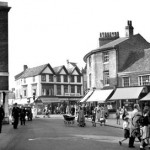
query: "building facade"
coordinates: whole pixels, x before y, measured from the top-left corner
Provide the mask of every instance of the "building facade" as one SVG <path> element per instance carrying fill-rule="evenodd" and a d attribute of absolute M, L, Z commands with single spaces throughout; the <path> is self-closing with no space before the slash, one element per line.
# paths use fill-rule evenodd
<path fill-rule="evenodd" d="M 127 68 L 141 57 L 142 57 L 144 53 L 144 49 L 150 48 L 150 44 L 139 34 L 134 35 L 133 32 L 132 22 L 128 20 L 128 24 L 125 28 L 126 33 L 126 37 L 124 37 L 120 38 L 118 32 L 107 32 L 100 33 L 99 44 L 100 42 L 99 48 L 91 51 L 87 54 L 84 57 L 84 61 L 86 62 L 87 66 L 87 87 L 90 89 L 94 88 L 94 87 L 102 89 L 105 88 L 113 88 L 117 86 L 119 86 L 118 79 L 118 73 L 121 72 Z"/>
<path fill-rule="evenodd" d="M 149 75 L 150 67 L 149 69 L 150 63 L 150 58 L 149 53 L 150 43 L 145 40 L 140 34 L 134 34 L 134 29 L 132 25 L 132 21 L 128 21 L 126 26 L 125 29 L 125 37 L 119 37 L 119 33 L 117 32 L 104 32 L 100 33 L 99 44 L 99 48 L 91 51 L 84 56 L 84 60 L 87 66 L 87 88 L 91 90 L 94 89 L 99 89 L 103 90 L 108 89 L 114 89 L 114 93 L 117 88 L 126 87 L 134 87 L 133 91 L 134 90 L 137 90 L 136 86 L 137 87 L 148 85 L 150 80 Z M 128 101 L 130 98 L 111 96 L 114 97 L 110 100 L 123 100 Z M 148 91 L 148 87 L 143 90 L 142 88 L 143 97 Z M 132 103 L 132 104 L 135 103 L 135 100 L 140 98 L 140 96 L 139 96 L 135 98 L 131 97 L 134 99 Z M 121 103 L 116 106 L 118 107 L 123 105 L 122 101 L 119 102 Z M 124 92 L 124 93 L 128 94 L 131 95 L 125 91 Z M 120 89 L 116 92 L 120 91 Z M 145 66 L 146 64 L 146 67 L 142 67 Z M 122 93 L 118 94 L 121 95 Z"/>
<path fill-rule="evenodd" d="M 45 105 L 49 104 L 53 104 L 53 107 L 56 106 L 60 105 L 62 103 L 73 103 L 73 104 L 80 100 L 83 95 L 83 78 L 82 74 L 80 70 L 77 66 L 72 66 L 68 68 L 64 66 L 65 65 L 52 68 L 50 64 L 46 64 L 37 67 L 31 68 L 27 68 L 27 66 L 24 66 L 24 71 L 19 74 L 15 76 L 16 86 L 16 102 L 23 104 L 28 102 L 29 103 L 33 103 L 34 101 L 42 103 Z"/>
<path fill-rule="evenodd" d="M 3 106 L 5 111 L 5 118 L 7 119 L 9 114 L 8 109 L 8 101 L 9 85 L 9 76 L 8 53 L 8 13 L 10 9 L 10 7 L 8 7 L 8 3 L 6 2 L 0 2 L 0 102 Z"/>

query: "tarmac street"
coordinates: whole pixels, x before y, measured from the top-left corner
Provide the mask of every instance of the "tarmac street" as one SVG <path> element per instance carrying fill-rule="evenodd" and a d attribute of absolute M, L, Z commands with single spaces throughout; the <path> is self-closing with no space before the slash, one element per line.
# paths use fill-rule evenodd
<path fill-rule="evenodd" d="M 108 123 L 113 122 L 112 120 L 108 120 L 106 126 L 100 126 L 98 123 L 96 127 L 93 127 L 89 119 L 86 122 L 86 126 L 84 127 L 80 127 L 78 126 L 76 120 L 74 124 L 67 126 L 64 124 L 63 117 L 59 115 L 55 116 L 55 115 L 48 118 L 37 118 L 32 121 L 27 121 L 26 125 L 24 126 L 18 126 L 18 129 L 13 129 L 13 125 L 3 125 L 3 129 L 1 134 L 0 135 L 0 150 L 55 150 L 84 150 L 82 149 L 91 150 L 118 150 L 128 150 L 128 140 L 125 141 L 121 147 L 118 142 L 118 141 L 123 138 L 123 130 L 119 127 L 115 126 L 117 127 L 110 125 L 109 127 Z M 136 148 L 134 149 L 139 149 L 139 143 L 135 143 Z M 116 122 L 114 119 L 114 124 Z"/>

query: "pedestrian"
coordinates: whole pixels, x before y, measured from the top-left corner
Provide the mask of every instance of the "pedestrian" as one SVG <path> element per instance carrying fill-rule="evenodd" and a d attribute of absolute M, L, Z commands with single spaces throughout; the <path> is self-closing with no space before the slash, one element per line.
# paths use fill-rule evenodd
<path fill-rule="evenodd" d="M 145 147 L 146 146 L 149 144 L 149 125 L 148 127 L 149 123 L 149 109 L 147 108 L 146 107 L 143 111 L 143 121 L 141 125 L 142 127 L 142 133 L 143 133 L 141 137 L 140 148 L 140 150 L 146 150 L 144 149 Z"/>
<path fill-rule="evenodd" d="M 104 107 L 101 107 L 100 110 L 100 123 L 101 127 L 103 123 L 105 125 L 106 122 L 105 113 Z"/>
<path fill-rule="evenodd" d="M 124 119 L 123 124 L 124 135 L 124 139 L 120 141 L 119 142 L 120 146 L 121 145 L 123 144 L 121 143 L 130 137 L 130 130 L 129 126 L 130 122 L 129 121 L 129 117 L 126 116 Z"/>
<path fill-rule="evenodd" d="M 120 109 L 117 109 L 116 112 L 116 120 L 117 122 L 116 123 L 120 125 Z"/>
<path fill-rule="evenodd" d="M 20 110 L 17 106 L 17 103 L 15 103 L 12 111 L 12 114 L 14 121 L 13 125 L 14 129 L 18 129 L 17 128 L 19 121 Z"/>
<path fill-rule="evenodd" d="M 121 111 L 122 113 L 122 118 L 124 121 L 124 119 L 128 114 L 127 109 L 125 107 L 124 105 Z"/>
<path fill-rule="evenodd" d="M 140 116 L 142 116 L 141 111 L 140 113 L 140 108 L 138 104 L 134 104 L 134 110 L 132 111 L 130 115 L 131 115 L 131 121 L 130 130 L 129 145 L 128 144 L 129 148 L 134 148 L 135 146 L 134 147 L 135 136 L 136 135 L 132 134 L 134 130 L 138 129 L 138 127 L 140 132 L 140 127 L 137 121 Z M 139 136 L 138 138 L 141 143 L 141 140 Z"/>
<path fill-rule="evenodd" d="M 0 103 L 0 134 L 2 130 L 2 123 L 5 115 L 4 110 L 2 105 Z"/>
<path fill-rule="evenodd" d="M 67 105 L 66 110 L 66 114 L 70 114 L 69 105 Z"/>
<path fill-rule="evenodd" d="M 100 122 L 101 112 L 100 104 L 98 104 L 96 108 L 96 117 L 98 122 Z"/>
<path fill-rule="evenodd" d="M 73 104 L 71 107 L 71 115 L 74 116 L 75 114 L 75 108 Z"/>
<path fill-rule="evenodd" d="M 96 119 L 96 107 L 93 107 L 92 114 L 92 124 L 95 128 L 96 126 L 96 121 L 95 123 Z"/>
<path fill-rule="evenodd" d="M 26 115 L 26 111 L 24 107 L 22 106 L 20 110 L 20 123 L 21 125 L 25 125 L 26 119 L 25 120 Z"/>

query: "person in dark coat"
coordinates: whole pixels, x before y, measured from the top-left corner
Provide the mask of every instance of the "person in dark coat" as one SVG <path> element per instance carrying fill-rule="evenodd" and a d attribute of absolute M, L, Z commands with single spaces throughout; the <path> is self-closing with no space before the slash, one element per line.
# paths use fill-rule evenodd
<path fill-rule="evenodd" d="M 71 115 L 75 116 L 74 115 L 75 113 L 75 109 L 74 105 L 72 105 L 71 110 Z"/>
<path fill-rule="evenodd" d="M 4 118 L 5 115 L 3 107 L 0 105 L 0 132 L 1 134 L 2 126 L 2 122 Z"/>
<path fill-rule="evenodd" d="M 20 121 L 21 125 L 25 125 L 25 121 L 26 121 L 25 117 L 26 115 L 26 111 L 24 107 L 22 105 L 20 112 Z"/>
<path fill-rule="evenodd" d="M 13 108 L 12 111 L 12 115 L 14 119 L 14 121 L 13 125 L 14 129 L 18 129 L 17 128 L 19 121 L 20 110 L 17 106 L 17 103 L 15 103 Z"/>

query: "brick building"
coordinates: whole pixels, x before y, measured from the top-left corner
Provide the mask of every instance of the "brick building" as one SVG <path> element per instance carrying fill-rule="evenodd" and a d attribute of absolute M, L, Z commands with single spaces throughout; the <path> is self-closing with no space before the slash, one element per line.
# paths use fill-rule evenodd
<path fill-rule="evenodd" d="M 96 99 L 100 99 L 101 96 L 103 96 L 102 90 L 107 90 L 111 89 L 114 91 L 111 93 L 107 92 L 111 95 L 107 95 L 106 99 L 109 99 L 112 95 L 112 100 L 120 100 L 122 99 L 127 100 L 127 98 L 119 97 L 119 98 L 115 96 L 116 91 L 115 93 L 116 88 L 128 86 L 129 87 L 134 86 L 133 90 L 134 91 L 138 90 L 135 86 L 141 86 L 145 85 L 145 78 L 147 79 L 148 77 L 143 77 L 142 73 L 143 74 L 146 75 L 146 72 L 149 73 L 149 67 L 146 67 L 144 71 L 141 70 L 143 69 L 138 68 L 139 64 L 143 61 L 142 65 L 146 64 L 150 66 L 149 56 L 147 54 L 150 52 L 146 49 L 150 48 L 150 43 L 145 40 L 140 34 L 134 34 L 134 29 L 132 25 L 132 21 L 128 21 L 126 26 L 125 29 L 125 37 L 119 37 L 119 33 L 117 32 L 104 32 L 100 33 L 99 44 L 99 48 L 96 49 L 91 51 L 84 56 L 84 61 L 86 62 L 87 68 L 87 87 L 90 91 L 94 89 L 99 89 L 99 93 L 101 94 L 97 95 L 99 98 L 93 97 Z M 135 100 L 140 98 L 140 93 L 138 93 L 136 98 L 131 97 Z M 144 91 L 142 87 L 140 91 L 140 92 Z M 132 76 L 132 78 L 126 78 L 130 76 Z M 118 95 L 122 95 L 121 91 Z M 136 69 L 134 71 L 133 67 L 134 69 L 136 65 Z M 127 95 L 126 91 L 123 92 Z M 120 106 L 122 106 L 121 103 L 120 101 Z M 135 73 L 137 74 L 135 77 Z"/>
<path fill-rule="evenodd" d="M 2 103 L 5 111 L 5 117 L 7 118 L 9 114 L 8 109 L 8 100 L 9 84 L 9 74 L 8 56 L 8 13 L 10 9 L 10 7 L 8 7 L 8 3 L 6 2 L 0 2 L 0 103 Z"/>

